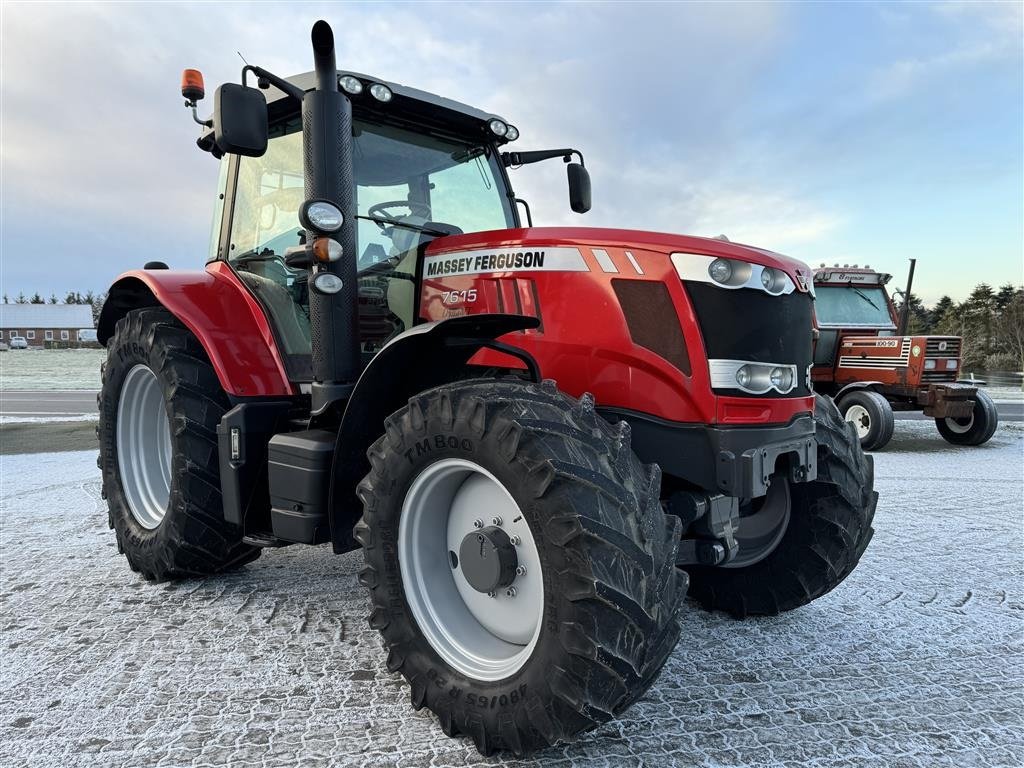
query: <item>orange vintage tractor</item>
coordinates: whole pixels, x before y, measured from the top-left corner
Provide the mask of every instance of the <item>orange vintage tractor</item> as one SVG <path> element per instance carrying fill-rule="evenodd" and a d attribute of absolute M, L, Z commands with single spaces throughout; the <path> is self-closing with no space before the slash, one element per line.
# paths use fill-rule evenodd
<path fill-rule="evenodd" d="M 822 265 L 814 274 L 816 324 L 818 333 L 811 376 L 816 390 L 832 397 L 846 420 L 854 424 L 864 450 L 880 450 L 890 441 L 894 430 L 894 411 L 920 411 L 935 419 L 939 433 L 952 444 L 980 445 L 991 438 L 999 422 L 992 398 L 972 384 L 959 383 L 962 338 L 951 336 L 918 336 L 906 335 L 909 300 L 904 303 L 905 310 L 898 315 L 885 288 L 892 275 L 856 265 L 826 267 Z M 913 275 L 912 265 L 906 295 L 909 299 Z"/>

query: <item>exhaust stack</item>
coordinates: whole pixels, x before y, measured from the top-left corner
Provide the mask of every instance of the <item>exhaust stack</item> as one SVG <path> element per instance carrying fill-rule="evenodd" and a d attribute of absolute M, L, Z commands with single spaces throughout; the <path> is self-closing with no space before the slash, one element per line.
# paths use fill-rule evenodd
<path fill-rule="evenodd" d="M 328 23 L 322 20 L 315 22 L 311 33 L 316 79 L 316 89 L 306 94 L 302 104 L 305 196 L 307 200 L 326 200 L 337 206 L 344 218 L 341 229 L 330 236 L 342 246 L 342 255 L 339 260 L 316 266 L 317 271 L 329 271 L 342 280 L 342 289 L 335 294 L 323 294 L 310 287 L 310 320 L 311 324 L 313 381 L 311 390 L 313 415 L 321 413 L 333 402 L 347 398 L 355 384 L 360 368 L 357 295 L 355 193 L 352 153 L 352 105 L 347 96 L 338 89 L 334 36 Z"/>

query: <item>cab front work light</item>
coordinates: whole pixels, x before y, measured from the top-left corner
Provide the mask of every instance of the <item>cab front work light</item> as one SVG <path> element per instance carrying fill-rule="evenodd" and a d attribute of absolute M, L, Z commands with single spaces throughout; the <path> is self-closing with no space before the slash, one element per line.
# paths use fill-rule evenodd
<path fill-rule="evenodd" d="M 710 359 L 709 366 L 712 389 L 737 389 L 749 394 L 765 394 L 773 390 L 781 394 L 786 394 L 793 390 L 797 382 L 797 367 L 793 365 L 734 360 Z"/>

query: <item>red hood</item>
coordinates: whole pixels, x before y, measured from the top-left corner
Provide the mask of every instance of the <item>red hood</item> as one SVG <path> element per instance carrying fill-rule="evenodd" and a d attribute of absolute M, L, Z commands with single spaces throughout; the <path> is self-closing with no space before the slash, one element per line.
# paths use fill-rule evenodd
<path fill-rule="evenodd" d="M 803 262 L 768 250 L 723 240 L 693 236 L 623 229 L 570 227 L 535 227 L 489 231 L 449 236 L 434 240 L 427 248 L 427 255 L 435 255 L 454 251 L 539 245 L 639 249 L 665 253 L 682 252 L 730 258 L 780 269 L 786 272 L 803 291 L 811 283 L 812 270 Z"/>

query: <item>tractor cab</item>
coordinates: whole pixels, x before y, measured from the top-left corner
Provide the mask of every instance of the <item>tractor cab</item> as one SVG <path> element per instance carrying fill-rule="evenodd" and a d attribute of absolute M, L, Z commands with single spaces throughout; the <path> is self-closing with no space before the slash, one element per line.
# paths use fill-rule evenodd
<path fill-rule="evenodd" d="M 897 330 L 897 316 L 885 287 L 891 279 L 892 275 L 873 271 L 866 264 L 863 268 L 852 266 L 825 268 L 823 264 L 814 274 L 816 323 L 819 333 L 815 348 L 814 366 L 833 366 L 840 346 L 840 337 L 848 334 L 890 336 Z"/>
<path fill-rule="evenodd" d="M 363 366 L 391 339 L 412 327 L 416 323 L 418 266 L 427 243 L 449 235 L 514 229 L 521 226 L 516 201 L 505 167 L 561 156 L 569 164 L 571 150 L 555 150 L 537 158 L 502 153 L 501 147 L 519 137 L 518 129 L 499 116 L 436 95 L 371 76 L 341 71 L 337 83 L 352 103 L 352 168 L 354 179 L 356 277 L 358 284 L 358 336 Z M 283 351 L 289 379 L 301 382 L 313 379 L 308 264 L 287 258 L 288 251 L 306 245 L 310 237 L 299 221 L 298 212 L 305 199 L 302 104 L 290 96 L 291 90 L 260 79 L 267 103 L 268 138 L 265 151 L 257 156 L 221 152 L 212 125 L 198 141 L 199 147 L 221 158 L 219 199 L 232 202 L 215 226 L 208 260 L 228 263 L 263 306 Z M 570 163 L 570 189 L 574 200 L 589 196 L 589 182 L 582 164 Z M 315 72 L 288 78 L 286 84 L 303 92 L 315 88 Z"/>

